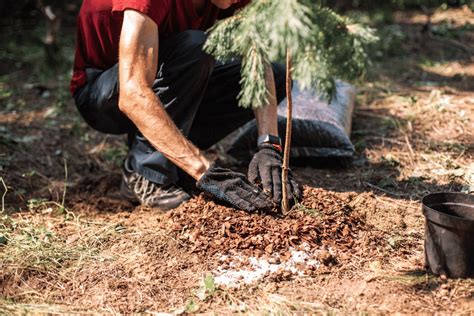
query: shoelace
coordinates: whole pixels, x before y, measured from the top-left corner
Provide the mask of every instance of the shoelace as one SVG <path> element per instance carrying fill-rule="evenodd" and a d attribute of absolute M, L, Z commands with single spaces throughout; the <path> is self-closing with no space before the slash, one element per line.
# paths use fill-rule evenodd
<path fill-rule="evenodd" d="M 134 185 L 133 190 L 137 195 L 140 199 L 142 201 L 147 204 L 153 202 L 155 198 L 157 198 L 160 193 L 169 194 L 177 193 L 181 191 L 177 186 L 171 185 L 164 187 L 160 187 L 154 183 L 150 181 L 141 175 L 133 175 L 130 182 L 135 182 Z"/>

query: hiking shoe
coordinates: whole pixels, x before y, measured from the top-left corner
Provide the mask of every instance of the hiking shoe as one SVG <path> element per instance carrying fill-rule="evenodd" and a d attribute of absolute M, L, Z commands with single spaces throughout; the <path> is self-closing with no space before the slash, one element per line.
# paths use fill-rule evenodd
<path fill-rule="evenodd" d="M 139 202 L 140 204 L 150 206 L 162 210 L 169 210 L 177 207 L 186 201 L 190 199 L 190 195 L 181 188 L 173 184 L 163 185 L 157 184 L 147 179 L 141 175 L 133 171 L 129 170 L 125 163 L 120 189 L 122 196 L 131 201 Z"/>

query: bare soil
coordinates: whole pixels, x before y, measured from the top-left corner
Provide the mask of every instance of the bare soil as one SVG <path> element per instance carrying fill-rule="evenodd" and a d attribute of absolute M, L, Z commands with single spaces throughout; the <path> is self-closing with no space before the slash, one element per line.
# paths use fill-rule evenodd
<path fill-rule="evenodd" d="M 67 79 L 55 78 L 40 84 L 29 76 L 27 67 L 14 68 L 9 60 L 0 58 L 0 69 L 5 72 L 0 83 L 0 195 L 5 192 L 0 219 L 0 313 L 68 313 L 76 311 L 113 313 L 154 312 L 346 313 L 351 312 L 387 313 L 474 313 L 474 279 L 451 280 L 432 275 L 425 268 L 423 251 L 424 221 L 419 202 L 426 193 L 441 191 L 472 192 L 474 185 L 474 68 L 472 46 L 474 15 L 467 7 L 436 12 L 432 20 L 436 31 L 432 37 L 422 32 L 426 18 L 421 12 L 399 12 L 394 15 L 394 24 L 404 33 L 399 52 L 375 62 L 366 82 L 361 88 L 355 113 L 352 139 L 358 151 L 352 165 L 327 168 L 294 167 L 295 176 L 304 186 L 304 197 L 286 217 L 263 214 L 250 214 L 216 204 L 202 194 L 166 214 L 119 199 L 120 167 L 125 151 L 125 138 L 96 133 L 87 127 L 77 114 L 67 92 Z M 291 249 L 310 252 L 319 265 L 299 264 L 297 272 L 281 269 L 251 283 L 230 287 L 208 282 L 218 269 L 248 269 L 250 257 L 277 263 L 291 260 Z M 442 30 L 462 35 L 439 35 Z"/>

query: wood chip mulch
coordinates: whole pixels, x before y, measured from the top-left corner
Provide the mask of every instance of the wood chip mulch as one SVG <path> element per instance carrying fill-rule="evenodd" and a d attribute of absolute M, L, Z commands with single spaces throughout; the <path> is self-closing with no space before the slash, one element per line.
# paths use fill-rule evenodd
<path fill-rule="evenodd" d="M 307 187 L 304 191 L 303 203 L 295 206 L 287 216 L 279 217 L 268 214 L 251 214 L 216 204 L 201 195 L 179 208 L 174 210 L 167 214 L 161 224 L 165 228 L 171 230 L 173 235 L 193 252 L 209 255 L 224 254 L 237 251 L 243 255 L 259 257 L 277 254 L 284 260 L 289 257 L 289 249 L 332 247 L 342 251 L 347 250 L 353 247 L 359 231 L 365 227 L 363 212 L 365 199 L 361 195 L 366 194 L 346 193 L 338 193 Z"/>

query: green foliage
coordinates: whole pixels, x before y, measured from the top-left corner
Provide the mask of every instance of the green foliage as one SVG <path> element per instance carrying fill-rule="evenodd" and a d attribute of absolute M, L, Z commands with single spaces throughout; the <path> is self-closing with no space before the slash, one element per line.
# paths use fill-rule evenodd
<path fill-rule="evenodd" d="M 427 7 L 436 7 L 457 6 L 466 5 L 473 6 L 472 0 L 400 0 L 378 1 L 374 3 L 376 1 L 370 0 L 347 0 L 342 2 L 346 5 L 349 5 L 353 7 L 364 7 L 369 9 L 371 8 L 384 6 L 399 9 L 414 8 Z M 332 2 L 331 0 L 328 2 Z"/>
<path fill-rule="evenodd" d="M 295 208 L 300 211 L 301 211 L 307 215 L 315 217 L 321 217 L 322 215 L 323 214 L 319 211 L 315 209 L 306 207 L 304 204 L 298 203 L 296 205 L 295 203 Z"/>
<path fill-rule="evenodd" d="M 474 24 L 466 23 L 465 25 L 459 26 L 454 25 L 453 21 L 448 20 L 438 24 L 432 26 L 432 31 L 434 35 L 451 38 L 456 39 L 460 39 L 464 37 L 468 33 L 474 31 Z"/>
<path fill-rule="evenodd" d="M 13 95 L 13 91 L 10 89 L 9 89 L 8 85 L 3 82 L 0 82 L 0 101 L 1 101 L 10 97 Z"/>
<path fill-rule="evenodd" d="M 191 300 L 186 304 L 185 308 L 185 312 L 188 313 L 194 313 L 198 311 L 199 309 L 199 304 L 192 300 Z"/>
<path fill-rule="evenodd" d="M 377 31 L 377 36 L 381 39 L 378 41 L 370 45 L 371 58 L 372 57 L 379 59 L 389 56 L 398 56 L 402 55 L 404 51 L 402 44 L 406 38 L 406 34 L 405 34 L 400 26 L 396 24 L 392 24 L 381 27 Z"/>
<path fill-rule="evenodd" d="M 210 297 L 215 294 L 217 290 L 217 285 L 216 287 L 214 276 L 213 278 L 212 274 L 207 274 L 203 279 L 200 287 L 195 293 L 195 294 L 201 301 L 205 301 L 206 300 Z"/>
<path fill-rule="evenodd" d="M 464 5 L 468 4 L 472 5 L 472 0 L 391 0 L 392 4 L 398 7 L 404 8 L 411 7 L 435 7 L 451 5 Z"/>
<path fill-rule="evenodd" d="M 128 150 L 127 146 L 123 145 L 122 146 L 118 146 L 110 147 L 105 148 L 101 154 L 102 158 L 116 166 L 121 166 L 126 155 L 128 151 Z"/>
<path fill-rule="evenodd" d="M 367 64 L 366 44 L 376 40 L 372 30 L 356 25 L 352 21 L 337 14 L 320 3 L 309 0 L 256 0 L 232 18 L 221 21 L 211 29 L 205 49 L 221 61 L 233 58 L 242 58 L 242 88 L 239 98 L 240 105 L 246 107 L 259 107 L 267 102 L 268 92 L 265 85 L 265 66 L 271 61 L 285 60 L 287 49 L 291 52 L 293 65 L 293 78 L 298 80 L 302 88 L 316 86 L 323 95 L 330 96 L 334 93 L 335 78 L 353 81 L 362 76 Z"/>

